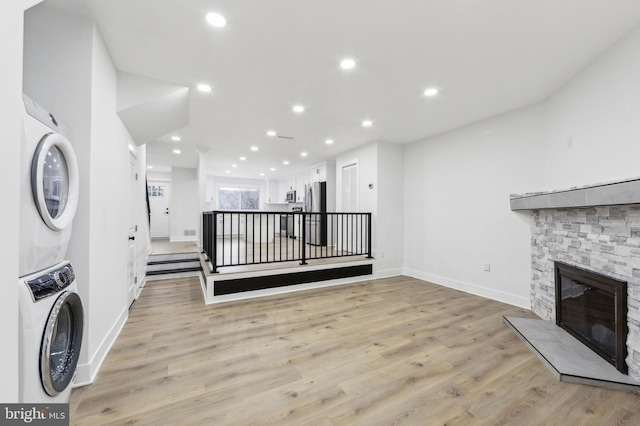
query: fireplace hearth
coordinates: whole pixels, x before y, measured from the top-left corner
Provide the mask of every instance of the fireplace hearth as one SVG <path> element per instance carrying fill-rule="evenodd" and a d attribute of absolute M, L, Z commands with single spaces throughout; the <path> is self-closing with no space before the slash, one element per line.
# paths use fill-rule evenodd
<path fill-rule="evenodd" d="M 556 261 L 554 265 L 555 272 L 556 324 L 565 330 L 608 362 L 623 374 L 627 374 L 627 283 L 607 276 Z"/>

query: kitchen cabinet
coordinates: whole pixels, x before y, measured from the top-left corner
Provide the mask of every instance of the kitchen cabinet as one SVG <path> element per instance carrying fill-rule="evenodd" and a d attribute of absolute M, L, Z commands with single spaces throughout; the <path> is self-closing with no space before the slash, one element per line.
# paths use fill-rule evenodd
<path fill-rule="evenodd" d="M 286 202 L 286 193 L 288 189 L 287 182 L 285 181 L 278 181 L 278 185 L 277 200 L 278 203 L 282 203 Z"/>
<path fill-rule="evenodd" d="M 270 203 L 274 203 L 283 202 L 281 198 L 279 198 L 279 192 L 278 181 L 273 180 L 269 180 L 268 183 L 267 187 L 267 191 L 266 202 Z"/>
<path fill-rule="evenodd" d="M 296 179 L 296 190 L 297 202 L 303 203 L 304 202 L 305 192 L 305 186 L 310 183 L 310 176 L 308 175 L 302 175 Z"/>
<path fill-rule="evenodd" d="M 322 165 L 313 168 L 311 175 L 311 182 L 326 182 L 327 180 L 327 169 L 326 164 L 323 163 Z"/>

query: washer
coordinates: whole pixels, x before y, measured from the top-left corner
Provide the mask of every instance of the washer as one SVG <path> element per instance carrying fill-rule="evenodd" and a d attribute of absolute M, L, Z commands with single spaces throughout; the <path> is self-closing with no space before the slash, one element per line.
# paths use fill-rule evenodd
<path fill-rule="evenodd" d="M 74 269 L 70 262 L 65 261 L 37 273 L 25 276 L 19 279 L 19 294 L 20 312 L 19 316 L 20 332 L 19 344 L 20 350 L 20 388 L 19 397 L 21 403 L 64 403 L 68 402 L 81 348 L 84 319 L 84 313 L 82 303 L 77 291 Z"/>
<path fill-rule="evenodd" d="M 79 185 L 77 157 L 67 137 L 65 127 L 51 114 L 46 111 L 28 97 L 23 95 L 24 108 L 23 119 L 23 136 L 21 152 L 20 252 L 19 263 L 19 276 L 33 273 L 58 263 L 65 259 L 71 232 L 71 225 L 77 209 Z"/>

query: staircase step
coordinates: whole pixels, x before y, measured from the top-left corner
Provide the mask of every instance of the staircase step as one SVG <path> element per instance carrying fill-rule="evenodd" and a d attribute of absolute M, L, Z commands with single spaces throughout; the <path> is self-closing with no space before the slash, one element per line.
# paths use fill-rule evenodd
<path fill-rule="evenodd" d="M 148 276 L 152 276 L 168 274 L 174 274 L 186 272 L 196 272 L 201 270 L 201 268 L 199 267 L 195 267 L 191 268 L 183 268 L 175 269 L 161 270 L 157 270 L 147 271 L 146 275 Z"/>
<path fill-rule="evenodd" d="M 173 270 L 180 270 L 194 268 L 200 268 L 200 263 L 199 259 L 194 261 L 174 262 L 147 264 L 147 271 Z"/>
<path fill-rule="evenodd" d="M 199 262 L 199 258 L 197 257 L 190 257 L 192 258 L 181 259 L 159 260 L 151 260 L 147 262 L 147 265 L 158 265 L 169 264 L 184 263 L 195 262 Z"/>
<path fill-rule="evenodd" d="M 162 254 L 151 254 L 148 258 L 148 262 L 159 262 L 181 260 L 190 260 L 199 258 L 199 253 L 195 252 L 188 252 L 186 253 Z"/>

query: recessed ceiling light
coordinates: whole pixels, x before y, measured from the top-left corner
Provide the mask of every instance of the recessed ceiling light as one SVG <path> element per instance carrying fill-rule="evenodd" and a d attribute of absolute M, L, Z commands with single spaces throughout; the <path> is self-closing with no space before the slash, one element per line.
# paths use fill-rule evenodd
<path fill-rule="evenodd" d="M 246 161 L 246 157 L 242 156 L 239 158 L 241 161 Z"/>
<path fill-rule="evenodd" d="M 232 168 L 237 168 L 238 167 L 237 164 L 232 164 Z"/>
<path fill-rule="evenodd" d="M 182 151 L 179 149 L 174 149 L 173 152 L 175 154 L 181 154 Z"/>
<path fill-rule="evenodd" d="M 271 169 L 270 167 L 270 171 L 273 171 L 271 172 L 276 171 L 276 169 L 272 167 Z"/>
<path fill-rule="evenodd" d="M 260 173 L 260 176 L 265 176 L 265 174 L 264 173 Z"/>
<path fill-rule="evenodd" d="M 331 139 L 326 139 L 325 141 L 325 145 L 326 144 L 330 145 L 334 143 L 335 142 Z"/>
<path fill-rule="evenodd" d="M 210 93 L 212 90 L 211 86 L 202 83 L 197 85 L 197 89 L 202 92 L 205 93 Z"/>
<path fill-rule="evenodd" d="M 181 141 L 181 137 L 179 136 L 172 136 L 171 139 L 172 141 L 176 141 L 177 142 Z"/>
<path fill-rule="evenodd" d="M 340 62 L 340 66 L 342 69 L 349 70 L 354 68 L 356 64 L 355 60 L 354 60 L 350 58 L 345 58 Z"/>
<path fill-rule="evenodd" d="M 270 131 L 267 131 L 267 136 L 274 137 L 272 136 L 276 136 L 276 132 L 272 130 L 268 130 Z"/>
<path fill-rule="evenodd" d="M 232 173 L 228 170 L 226 170 L 225 173 L 229 174 Z"/>
<path fill-rule="evenodd" d="M 428 97 L 434 96 L 438 93 L 438 89 L 436 88 L 429 88 L 424 91 L 424 95 Z"/>
<path fill-rule="evenodd" d="M 294 107 L 293 105 L 292 111 L 296 113 L 300 113 L 304 112 L 305 109 L 304 106 L 300 105 L 295 105 Z"/>
<path fill-rule="evenodd" d="M 253 146 L 250 148 L 252 152 L 253 150 L 254 152 L 259 150 L 260 149 L 256 146 Z"/>
<path fill-rule="evenodd" d="M 371 127 L 373 123 L 372 122 L 371 120 L 365 120 L 362 122 L 362 126 L 365 127 Z"/>
<path fill-rule="evenodd" d="M 285 165 L 289 165 L 290 164 L 289 161 L 283 161 L 284 166 Z"/>
<path fill-rule="evenodd" d="M 154 166 L 151 165 L 147 166 L 147 169 L 153 169 L 153 167 Z"/>
<path fill-rule="evenodd" d="M 206 14 L 206 19 L 209 24 L 214 27 L 219 28 L 225 27 L 227 22 L 226 19 L 221 14 L 213 12 Z"/>
<path fill-rule="evenodd" d="M 308 153 L 307 155 L 307 152 L 301 152 L 301 157 L 307 157 Z"/>

